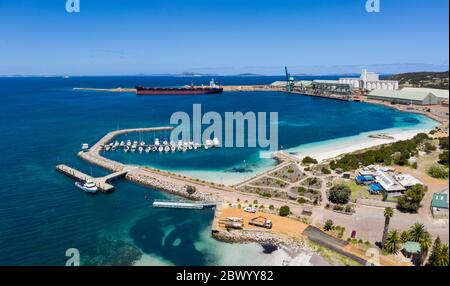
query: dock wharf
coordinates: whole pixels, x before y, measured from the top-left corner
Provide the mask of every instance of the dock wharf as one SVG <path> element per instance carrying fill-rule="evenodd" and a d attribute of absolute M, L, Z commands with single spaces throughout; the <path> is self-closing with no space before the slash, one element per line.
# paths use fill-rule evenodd
<path fill-rule="evenodd" d="M 68 166 L 63 164 L 61 164 L 56 166 L 56 170 L 68 176 L 77 181 L 83 182 L 90 181 L 94 182 L 101 192 L 107 193 L 114 190 L 114 186 L 109 182 L 125 177 L 128 171 L 125 170 L 121 171 L 115 172 L 106 176 L 102 177 L 95 178 Z"/>
<path fill-rule="evenodd" d="M 216 203 L 210 202 L 195 202 L 177 201 L 157 200 L 156 199 L 153 203 L 153 207 L 158 208 L 166 208 L 187 209 L 195 209 L 200 210 L 210 208 L 214 208 L 216 205 Z"/>

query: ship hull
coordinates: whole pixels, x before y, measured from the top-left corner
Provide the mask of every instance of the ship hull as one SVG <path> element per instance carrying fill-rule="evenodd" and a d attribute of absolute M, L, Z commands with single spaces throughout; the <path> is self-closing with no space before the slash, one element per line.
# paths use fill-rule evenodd
<path fill-rule="evenodd" d="M 136 90 L 136 94 L 139 95 L 192 95 L 213 94 L 219 94 L 223 93 L 223 88 L 153 88 L 137 87 Z"/>

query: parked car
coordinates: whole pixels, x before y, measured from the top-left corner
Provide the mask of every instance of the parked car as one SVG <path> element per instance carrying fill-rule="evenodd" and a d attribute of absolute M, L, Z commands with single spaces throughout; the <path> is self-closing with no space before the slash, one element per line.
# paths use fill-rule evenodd
<path fill-rule="evenodd" d="M 244 212 L 252 213 L 256 213 L 256 208 L 250 207 L 245 207 L 244 210 Z"/>

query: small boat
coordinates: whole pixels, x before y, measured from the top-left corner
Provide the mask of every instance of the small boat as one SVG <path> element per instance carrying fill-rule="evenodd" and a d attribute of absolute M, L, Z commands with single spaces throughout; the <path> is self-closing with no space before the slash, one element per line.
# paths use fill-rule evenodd
<path fill-rule="evenodd" d="M 91 193 L 95 193 L 99 190 L 98 189 L 94 182 L 89 180 L 84 183 L 79 182 L 75 182 L 75 186 L 80 189 L 86 192 Z"/>
<path fill-rule="evenodd" d="M 182 145 L 178 145 L 177 150 L 181 152 L 183 148 Z"/>
<path fill-rule="evenodd" d="M 114 144 L 115 147 L 117 147 L 121 144 L 117 141 L 115 141 Z"/>
<path fill-rule="evenodd" d="M 175 146 L 171 146 L 171 151 L 174 152 L 176 151 L 176 147 Z"/>
<path fill-rule="evenodd" d="M 111 147 L 111 151 L 115 151 L 116 150 L 116 146 L 115 145 Z"/>
<path fill-rule="evenodd" d="M 130 145 L 132 144 L 130 140 L 127 140 L 126 145 L 126 146 L 130 147 L 128 146 L 132 146 Z"/>
<path fill-rule="evenodd" d="M 145 141 L 141 141 L 140 144 L 140 146 L 145 146 Z"/>
<path fill-rule="evenodd" d="M 182 151 L 185 152 L 187 151 L 187 147 L 184 147 L 183 145 Z"/>
<path fill-rule="evenodd" d="M 152 152 L 156 152 L 157 151 L 157 147 L 155 146 L 152 147 Z"/>
<path fill-rule="evenodd" d="M 104 147 L 105 151 L 109 151 L 111 149 L 110 145 L 107 145 Z"/>
<path fill-rule="evenodd" d="M 151 146 L 150 148 L 149 146 L 145 148 L 145 152 L 148 153 L 151 151 Z"/>
<path fill-rule="evenodd" d="M 82 144 L 82 148 L 81 148 L 83 152 L 87 152 L 89 149 L 89 145 L 87 143 L 83 143 L 85 144 Z"/>
<path fill-rule="evenodd" d="M 165 152 L 169 152 L 171 150 L 170 146 L 165 146 L 164 149 Z"/>
<path fill-rule="evenodd" d="M 130 149 L 130 147 L 126 146 L 124 148 L 124 152 L 128 152 Z"/>
<path fill-rule="evenodd" d="M 164 151 L 164 147 L 160 146 L 159 145 L 158 150 L 159 152 L 163 152 Z"/>
<path fill-rule="evenodd" d="M 154 141 L 154 145 L 157 147 L 161 146 L 160 145 L 159 139 L 157 137 Z"/>
<path fill-rule="evenodd" d="M 131 150 L 131 152 L 135 152 L 136 150 L 136 146 L 134 145 L 132 145 Z"/>
<path fill-rule="evenodd" d="M 139 152 L 142 153 L 144 149 L 141 145 L 138 149 Z"/>
<path fill-rule="evenodd" d="M 133 141 L 133 145 L 138 145 L 138 141 Z"/>
<path fill-rule="evenodd" d="M 165 139 L 162 144 L 164 145 L 162 146 L 167 146 L 168 144 L 168 143 Z"/>
<path fill-rule="evenodd" d="M 218 138 L 214 138 L 212 142 L 213 146 L 215 147 L 219 147 L 220 146 L 220 142 Z"/>

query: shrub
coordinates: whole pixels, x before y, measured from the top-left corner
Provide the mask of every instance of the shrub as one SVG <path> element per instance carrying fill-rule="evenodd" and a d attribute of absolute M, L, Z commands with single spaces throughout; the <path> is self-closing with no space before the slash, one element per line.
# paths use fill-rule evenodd
<path fill-rule="evenodd" d="M 443 165 L 448 167 L 449 165 L 449 151 L 445 151 L 439 155 L 439 164 Z"/>
<path fill-rule="evenodd" d="M 332 202 L 336 204 L 346 204 L 348 203 L 350 198 L 351 192 L 350 188 L 348 186 L 341 184 L 340 184 L 331 188 L 328 199 Z"/>
<path fill-rule="evenodd" d="M 324 229 L 325 231 L 329 231 L 333 229 L 334 227 L 334 222 L 330 219 L 326 221 L 324 225 Z"/>
<path fill-rule="evenodd" d="M 290 210 L 289 206 L 282 206 L 279 211 L 279 215 L 284 217 L 289 215 L 290 214 Z"/>
<path fill-rule="evenodd" d="M 317 164 L 318 162 L 317 160 L 308 156 L 307 156 L 302 159 L 302 163 L 306 165 L 311 164 Z"/>
<path fill-rule="evenodd" d="M 430 142 L 426 142 L 424 148 L 425 146 L 425 151 L 428 153 L 430 153 L 437 150 L 436 146 L 432 143 Z"/>
<path fill-rule="evenodd" d="M 298 187 L 298 193 L 301 195 L 305 194 L 306 190 L 304 187 Z"/>
<path fill-rule="evenodd" d="M 444 137 L 439 139 L 439 143 L 440 149 L 445 150 L 449 150 L 449 137 Z"/>
<path fill-rule="evenodd" d="M 274 210 L 274 206 L 272 205 L 270 205 L 269 208 L 270 210 Z"/>
<path fill-rule="evenodd" d="M 196 188 L 193 186 L 187 186 L 186 188 L 186 192 L 190 195 L 194 194 L 196 192 Z"/>
<path fill-rule="evenodd" d="M 443 166 L 439 165 L 432 165 L 427 171 L 427 172 L 431 177 L 441 179 L 445 179 L 449 177 L 448 169 L 447 171 Z"/>
<path fill-rule="evenodd" d="M 288 173 L 292 173 L 290 174 L 294 173 L 294 170 L 293 169 L 288 169 Z"/>
<path fill-rule="evenodd" d="M 325 167 L 324 166 L 321 170 L 322 173 L 327 175 L 331 174 L 331 170 Z"/>
<path fill-rule="evenodd" d="M 354 212 L 353 211 L 353 207 L 351 205 L 347 205 L 345 208 L 345 212 L 350 213 Z"/>
<path fill-rule="evenodd" d="M 301 197 L 302 198 L 300 198 L 296 201 L 300 204 L 305 204 L 307 202 L 306 199 L 305 199 Z"/>

